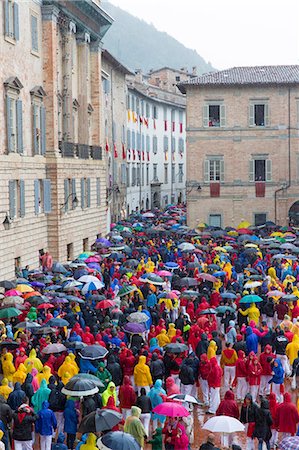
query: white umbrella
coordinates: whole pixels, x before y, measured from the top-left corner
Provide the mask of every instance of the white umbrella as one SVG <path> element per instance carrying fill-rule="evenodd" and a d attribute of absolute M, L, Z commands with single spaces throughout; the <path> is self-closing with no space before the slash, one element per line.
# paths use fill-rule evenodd
<path fill-rule="evenodd" d="M 238 420 L 232 417 L 223 415 L 219 415 L 221 416 L 216 416 L 210 419 L 204 424 L 202 428 L 208 430 L 212 432 L 229 433 L 240 432 L 245 430 L 245 428 L 243 424 Z"/>
<path fill-rule="evenodd" d="M 195 250 L 195 246 L 193 244 L 186 242 L 181 243 L 178 247 L 181 251 L 190 251 Z"/>
<path fill-rule="evenodd" d="M 147 212 L 145 213 L 144 214 L 143 212 L 142 217 L 147 218 L 154 218 L 155 216 L 155 214 L 151 212 Z"/>
<path fill-rule="evenodd" d="M 245 289 L 252 289 L 256 287 L 258 287 L 262 285 L 262 282 L 258 281 L 248 281 L 244 286 Z"/>
<path fill-rule="evenodd" d="M 95 283 L 100 281 L 97 277 L 90 275 L 86 275 L 82 276 L 76 281 L 86 283 L 93 282 Z"/>

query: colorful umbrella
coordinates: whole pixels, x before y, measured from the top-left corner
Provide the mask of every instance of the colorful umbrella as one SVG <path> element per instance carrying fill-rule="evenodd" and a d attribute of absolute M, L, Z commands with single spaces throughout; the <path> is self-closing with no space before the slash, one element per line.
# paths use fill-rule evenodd
<path fill-rule="evenodd" d="M 135 313 L 131 313 L 127 318 L 128 321 L 134 323 L 143 323 L 148 321 L 149 319 L 149 318 L 145 313 L 141 312 L 133 312 Z"/>
<path fill-rule="evenodd" d="M 60 353 L 65 351 L 68 349 L 62 344 L 58 343 L 54 343 L 46 346 L 42 351 L 42 353 L 47 354 Z"/>
<path fill-rule="evenodd" d="M 74 378 L 75 377 L 71 378 L 69 382 L 63 387 L 61 392 L 66 395 L 68 395 L 72 397 L 79 397 L 90 396 L 96 394 L 99 390 L 97 386 L 95 385 L 93 381 L 85 379 L 77 379 L 79 378 L 74 379 Z"/>
<path fill-rule="evenodd" d="M 124 432 L 119 431 L 110 432 L 105 434 L 105 435 L 98 439 L 97 444 L 99 448 L 111 449 L 116 450 L 140 450 L 141 448 L 139 444 L 132 435 Z"/>
<path fill-rule="evenodd" d="M 10 296 L 18 296 L 22 295 L 22 292 L 15 289 L 11 289 L 7 291 L 4 294 L 5 297 Z"/>
<path fill-rule="evenodd" d="M 64 319 L 60 318 L 53 318 L 49 320 L 46 325 L 50 327 L 59 327 L 57 328 L 67 327 L 69 326 L 69 322 Z"/>
<path fill-rule="evenodd" d="M 152 410 L 154 413 L 165 416 L 170 417 L 188 417 L 190 414 L 185 407 L 175 402 L 162 402 Z"/>
<path fill-rule="evenodd" d="M 292 437 L 287 437 L 282 440 L 279 445 L 279 449 L 282 450 L 299 450 L 299 436 L 290 436 Z"/>
<path fill-rule="evenodd" d="M 48 309 L 56 307 L 53 304 L 49 303 L 43 303 L 39 305 L 38 304 L 37 309 Z"/>
<path fill-rule="evenodd" d="M 216 277 L 210 274 L 206 273 L 201 273 L 198 275 L 198 279 L 199 278 L 205 281 L 213 282 L 213 283 L 218 281 Z"/>
<path fill-rule="evenodd" d="M 240 301 L 240 303 L 244 304 L 245 303 L 258 303 L 263 301 L 263 300 L 260 296 L 256 295 L 254 295 L 248 294 L 250 295 L 245 295 Z"/>
<path fill-rule="evenodd" d="M 13 307 L 11 307 L 9 308 L 1 309 L 0 312 L 0 319 L 6 319 L 19 316 L 21 313 L 19 310 Z"/>
<path fill-rule="evenodd" d="M 118 294 L 119 297 L 121 297 L 129 294 L 137 289 L 135 286 L 123 286 L 125 287 L 121 288 Z"/>
<path fill-rule="evenodd" d="M 115 306 L 115 301 L 111 300 L 103 300 L 98 303 L 97 304 L 95 309 L 107 309 L 111 307 Z"/>
<path fill-rule="evenodd" d="M 123 330 L 131 334 L 138 334 L 142 333 L 146 331 L 146 328 L 144 324 L 142 323 L 136 323 L 132 322 L 124 325 Z"/>
<path fill-rule="evenodd" d="M 26 284 L 19 284 L 16 286 L 16 290 L 17 290 L 22 293 L 25 293 L 34 292 L 34 289 L 30 286 Z"/>

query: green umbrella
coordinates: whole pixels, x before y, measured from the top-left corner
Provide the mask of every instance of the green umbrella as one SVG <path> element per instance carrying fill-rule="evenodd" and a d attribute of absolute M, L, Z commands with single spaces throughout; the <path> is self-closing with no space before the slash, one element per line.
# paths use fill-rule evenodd
<path fill-rule="evenodd" d="M 136 287 L 134 286 L 123 286 L 125 287 L 121 288 L 118 294 L 119 297 L 127 295 L 136 290 Z"/>
<path fill-rule="evenodd" d="M 12 308 L 8 308 L 2 309 L 0 311 L 0 319 L 6 319 L 19 316 L 22 313 L 17 308 L 11 307 Z"/>
<path fill-rule="evenodd" d="M 263 301 L 263 300 L 260 296 L 256 295 L 254 295 L 248 294 L 250 295 L 246 295 L 240 300 L 240 304 L 249 303 L 258 303 Z"/>

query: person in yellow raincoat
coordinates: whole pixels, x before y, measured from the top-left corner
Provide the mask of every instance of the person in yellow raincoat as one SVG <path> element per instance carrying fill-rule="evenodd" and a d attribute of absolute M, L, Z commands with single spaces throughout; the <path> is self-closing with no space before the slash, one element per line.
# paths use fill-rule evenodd
<path fill-rule="evenodd" d="M 144 259 L 144 257 L 142 257 L 137 267 L 137 272 L 142 272 L 145 266 Z"/>
<path fill-rule="evenodd" d="M 18 383 L 23 384 L 25 381 L 27 375 L 27 371 L 25 365 L 22 363 L 20 363 L 18 368 L 16 372 L 13 375 L 13 383 L 20 382 Z"/>
<path fill-rule="evenodd" d="M 271 278 L 271 280 L 272 284 L 277 285 L 277 281 L 278 281 L 277 277 L 276 270 L 274 267 L 270 267 L 268 270 L 268 274 Z"/>
<path fill-rule="evenodd" d="M 67 356 L 64 361 L 63 363 L 58 370 L 57 374 L 61 379 L 64 372 L 68 372 L 70 375 L 70 377 L 72 377 L 78 373 L 77 370 L 73 364 L 71 359 L 70 356 Z"/>
<path fill-rule="evenodd" d="M 220 288 L 221 288 L 223 283 L 221 282 L 220 277 L 218 280 L 213 283 L 213 287 L 219 294 Z"/>
<path fill-rule="evenodd" d="M 291 320 L 290 321 L 290 316 L 286 314 L 284 317 L 283 321 L 281 322 L 280 327 L 282 330 L 286 330 L 284 329 L 287 328 L 290 330 L 293 328 L 293 324 Z"/>
<path fill-rule="evenodd" d="M 72 375 L 68 372 L 66 371 L 62 373 L 61 377 L 60 377 L 63 384 L 66 385 L 70 379 L 71 379 L 73 375 Z"/>
<path fill-rule="evenodd" d="M 223 272 L 224 270 L 227 274 L 228 279 L 230 280 L 232 275 L 232 266 L 230 262 L 226 262 L 224 266 L 223 267 Z"/>
<path fill-rule="evenodd" d="M 170 343 L 170 341 L 169 337 L 168 337 L 165 329 L 160 330 L 162 331 L 155 337 L 159 340 L 158 341 L 160 347 L 164 347 L 166 345 Z"/>
<path fill-rule="evenodd" d="M 299 336 L 299 317 L 298 317 L 296 322 L 293 325 L 290 331 L 295 335 Z"/>
<path fill-rule="evenodd" d="M 45 379 L 48 385 L 49 381 L 50 376 L 51 378 L 52 372 L 51 374 L 51 369 L 50 367 L 45 365 L 43 368 L 42 372 L 38 373 L 37 377 L 39 384 L 40 384 L 43 379 Z"/>
<path fill-rule="evenodd" d="M 69 353 L 68 357 L 69 356 L 70 357 L 72 365 L 73 365 L 77 372 L 76 373 L 76 374 L 79 373 L 79 368 L 76 362 L 76 357 L 74 353 Z"/>
<path fill-rule="evenodd" d="M 165 298 L 160 298 L 158 303 L 159 305 L 163 303 L 164 301 L 166 309 L 169 311 L 171 311 L 173 308 L 173 304 L 171 299 Z"/>
<path fill-rule="evenodd" d="M 106 406 L 108 402 L 109 397 L 113 397 L 115 401 L 115 406 L 117 403 L 117 396 L 116 387 L 114 383 L 114 382 L 110 381 L 108 385 L 106 390 L 102 393 L 102 400 L 103 406 Z"/>
<path fill-rule="evenodd" d="M 176 334 L 176 331 L 175 324 L 173 323 L 169 323 L 169 327 L 168 330 L 167 335 L 171 342 L 171 340 Z"/>
<path fill-rule="evenodd" d="M 96 441 L 97 437 L 93 433 L 89 433 L 85 444 L 83 444 L 80 446 L 80 450 L 98 450 L 98 448 L 96 445 Z"/>
<path fill-rule="evenodd" d="M 298 356 L 299 346 L 299 336 L 295 335 L 294 334 L 292 341 L 286 347 L 286 354 L 289 360 L 290 365 L 292 366 L 294 361 Z"/>
<path fill-rule="evenodd" d="M 43 368 L 43 365 L 39 358 L 37 358 L 35 349 L 32 349 L 29 354 L 29 357 L 25 360 L 24 364 L 27 370 L 27 373 L 31 373 L 31 370 L 34 368 L 38 370 L 39 373 Z"/>
<path fill-rule="evenodd" d="M 134 370 L 134 382 L 138 389 L 138 395 L 140 395 L 140 391 L 141 387 L 145 388 L 148 393 L 152 384 L 152 378 L 149 366 L 146 363 L 146 357 L 142 354 L 139 358 L 139 362 L 135 365 Z"/>
<path fill-rule="evenodd" d="M 244 316 L 248 316 L 248 323 L 251 323 L 249 322 L 254 321 L 257 326 L 259 323 L 260 312 L 255 303 L 251 303 L 250 306 L 250 307 L 243 311 L 242 309 L 239 309 L 240 314 L 241 314 Z"/>
<path fill-rule="evenodd" d="M 2 369 L 4 378 L 7 378 L 8 382 L 11 383 L 13 382 L 13 375 L 16 371 L 15 367 L 13 363 L 13 356 L 12 354 L 8 352 L 4 357 L 2 361 Z"/>
<path fill-rule="evenodd" d="M 153 272 L 155 268 L 155 264 L 151 259 L 149 256 L 148 259 L 145 265 L 145 269 L 146 273 L 151 273 Z"/>
<path fill-rule="evenodd" d="M 207 352 L 207 356 L 208 360 L 209 360 L 214 357 L 216 357 L 216 352 L 218 347 L 217 346 L 216 342 L 213 340 L 211 340 L 209 344 Z"/>
<path fill-rule="evenodd" d="M 0 388 L 0 395 L 1 395 L 7 400 L 9 395 L 13 390 L 12 388 L 8 386 L 8 382 L 7 378 L 3 378 L 2 381 Z"/>

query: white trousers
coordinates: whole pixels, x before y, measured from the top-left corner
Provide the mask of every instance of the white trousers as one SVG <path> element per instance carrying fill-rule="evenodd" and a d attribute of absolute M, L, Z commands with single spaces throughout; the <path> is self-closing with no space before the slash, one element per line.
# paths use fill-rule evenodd
<path fill-rule="evenodd" d="M 281 355 L 277 354 L 276 357 L 276 358 L 280 360 L 285 373 L 285 376 L 289 376 L 291 373 L 292 372 L 290 366 L 288 358 L 286 355 Z"/>
<path fill-rule="evenodd" d="M 131 409 L 122 408 L 122 411 L 123 419 L 126 420 L 126 418 L 130 415 L 131 411 Z"/>
<path fill-rule="evenodd" d="M 149 413 L 145 413 L 140 415 L 140 419 L 144 427 L 147 437 L 149 437 L 150 429 L 149 431 L 150 426 L 151 414 Z"/>
<path fill-rule="evenodd" d="M 217 410 L 220 403 L 220 387 L 215 388 L 211 387 L 210 390 L 210 401 L 209 412 L 215 414 Z"/>
<path fill-rule="evenodd" d="M 201 388 L 203 399 L 204 404 L 207 405 L 209 404 L 209 388 L 207 380 L 203 380 L 202 378 L 199 378 L 199 380 Z"/>
<path fill-rule="evenodd" d="M 185 385 L 181 383 L 181 393 L 184 395 L 192 395 L 192 391 L 193 385 L 189 384 L 190 385 Z"/>
<path fill-rule="evenodd" d="M 56 432 L 58 437 L 59 434 L 64 432 L 64 415 L 63 411 L 59 412 L 54 412 L 57 422 L 57 427 Z M 55 431 L 54 434 L 55 436 Z"/>
<path fill-rule="evenodd" d="M 256 401 L 259 388 L 259 385 L 251 385 L 250 388 L 250 394 L 252 395 L 252 399 L 254 403 Z"/>
<path fill-rule="evenodd" d="M 275 448 L 273 447 L 277 446 L 278 442 L 278 431 L 275 429 L 270 430 L 272 431 L 272 436 L 270 440 L 270 444 L 271 448 Z"/>
<path fill-rule="evenodd" d="M 224 386 L 227 391 L 231 386 L 235 378 L 236 369 L 235 366 L 224 366 Z"/>
<path fill-rule="evenodd" d="M 259 394 L 263 396 L 271 394 L 270 393 L 270 387 L 271 387 L 269 383 L 267 382 L 273 377 L 270 375 L 262 375 L 261 378 L 260 386 L 259 390 Z"/>
<path fill-rule="evenodd" d="M 245 397 L 248 392 L 248 384 L 245 377 L 238 377 L 237 380 L 237 387 L 236 392 L 237 400 L 239 400 L 243 401 Z"/>
<path fill-rule="evenodd" d="M 278 403 L 281 403 L 283 400 L 283 396 L 280 391 L 280 386 L 282 385 L 273 383 L 272 382 L 271 387 L 272 392 L 276 394 L 276 398 Z"/>
<path fill-rule="evenodd" d="M 19 441 L 15 440 L 14 442 L 14 446 L 15 450 L 32 450 L 33 448 L 33 444 L 32 440 L 26 441 Z"/>
<path fill-rule="evenodd" d="M 48 436 L 44 436 L 40 435 L 40 450 L 51 450 L 52 440 L 52 435 Z"/>

